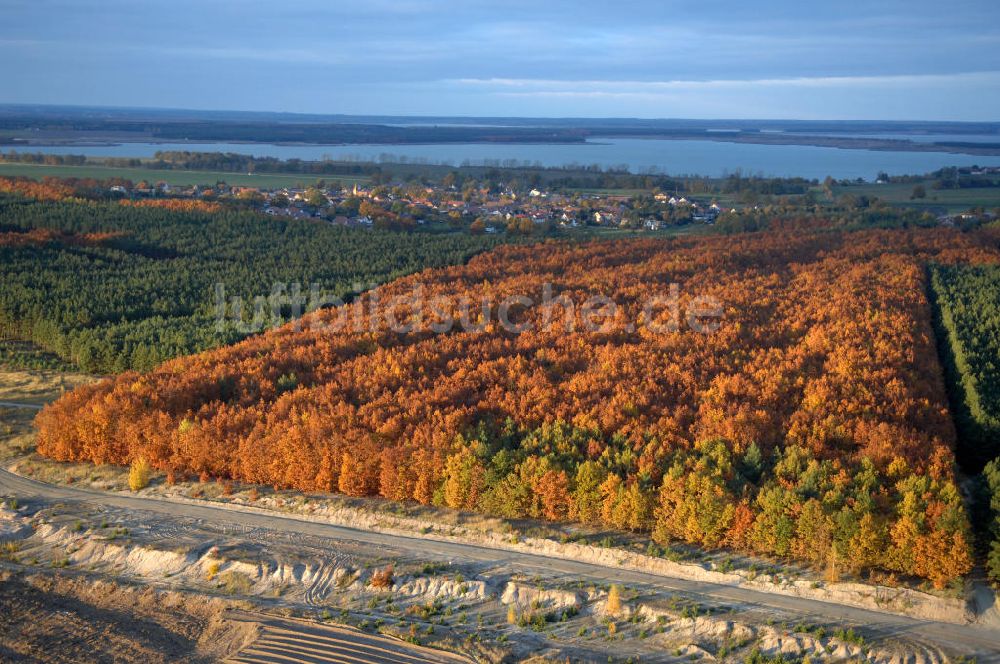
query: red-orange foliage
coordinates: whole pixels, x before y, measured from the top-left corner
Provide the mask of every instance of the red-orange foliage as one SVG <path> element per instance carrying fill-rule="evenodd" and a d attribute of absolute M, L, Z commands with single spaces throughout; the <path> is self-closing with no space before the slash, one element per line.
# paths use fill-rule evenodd
<path fill-rule="evenodd" d="M 195 212 L 214 213 L 224 209 L 220 203 L 194 199 L 142 199 L 138 200 L 122 200 L 121 204 L 126 206 L 137 207 L 155 207 L 177 212 Z"/>
<path fill-rule="evenodd" d="M 596 433 L 577 450 L 547 452 L 605 459 L 612 436 L 629 450 L 630 462 L 591 492 L 604 504 L 594 515 L 612 526 L 635 529 L 652 527 L 654 493 L 676 454 L 691 450 L 696 441 L 720 439 L 736 454 L 755 444 L 765 451 L 789 448 L 831 463 L 833 485 L 846 486 L 864 458 L 898 493 L 881 488 L 871 497 L 879 518 L 864 542 L 891 539 L 895 558 L 878 563 L 941 582 L 968 569 L 968 545 L 950 467 L 955 439 L 935 349 L 924 280 L 926 261 L 997 261 L 997 251 L 974 236 L 942 229 L 784 234 L 504 247 L 457 267 L 425 272 L 378 289 L 383 302 L 422 283 L 425 296 L 460 296 L 497 302 L 514 293 L 541 301 L 544 282 L 577 303 L 594 294 L 608 295 L 621 308 L 608 333 L 585 332 L 577 306 L 574 332 L 560 324 L 541 329 L 543 312 L 536 306 L 517 314 L 536 328 L 517 336 L 491 323 L 485 332 L 392 332 L 384 321 L 373 331 L 330 332 L 321 325 L 339 318 L 341 310 L 325 310 L 308 316 L 301 329 L 291 325 L 222 349 L 169 361 L 147 375 L 131 373 L 78 389 L 42 411 L 37 419 L 39 452 L 58 459 L 122 464 L 141 456 L 157 467 L 290 487 L 431 502 L 445 491 L 446 472 L 469 474 L 451 481 L 448 500 L 465 507 L 482 471 L 455 456 L 458 437 L 481 421 L 513 421 L 522 431 L 561 421 Z M 708 476 L 696 484 L 663 483 L 682 504 L 700 490 L 708 505 L 727 505 L 709 533 L 697 508 L 688 523 L 662 529 L 670 536 L 782 555 L 795 553 L 769 530 L 772 497 L 728 497 Z M 725 305 L 721 326 L 714 334 L 654 331 L 641 312 L 648 296 L 668 293 L 670 283 L 680 284 L 682 311 L 693 296 L 712 295 Z M 546 458 L 520 469 L 537 517 L 568 518 L 576 480 Z M 919 496 L 911 515 L 896 522 L 894 501 L 903 495 Z M 818 515 L 807 524 L 798 504 L 785 513 L 803 528 L 827 528 Z M 936 495 L 946 496 L 955 518 L 935 517 Z M 292 373 L 298 378 L 295 390 L 279 389 L 279 378 Z M 795 477 L 777 478 L 775 487 L 793 488 Z M 905 478 L 922 478 L 924 488 L 902 484 Z M 371 295 L 350 306 L 366 307 Z"/>
<path fill-rule="evenodd" d="M 73 197 L 75 192 L 74 188 L 54 178 L 46 178 L 40 181 L 22 177 L 0 177 L 0 192 L 7 193 L 13 193 L 39 200 L 57 201 Z"/>
<path fill-rule="evenodd" d="M 13 247 L 19 247 L 31 245 L 39 245 L 54 241 L 62 235 L 59 232 L 47 229 L 34 229 L 24 232 L 4 232 L 0 233 L 0 246 Z"/>
<path fill-rule="evenodd" d="M 0 177 L 0 193 L 13 193 L 38 200 L 49 201 L 58 201 L 76 199 L 89 192 L 104 191 L 113 180 L 101 181 L 93 179 L 61 178 L 46 177 L 39 181 L 23 177 Z M 135 207 L 153 207 L 179 212 L 194 212 L 213 213 L 221 211 L 223 207 L 220 203 L 202 200 L 181 198 L 183 199 L 160 199 L 120 200 L 121 205 Z"/>
<path fill-rule="evenodd" d="M 374 588 L 381 589 L 388 589 L 392 587 L 394 580 L 394 570 L 391 564 L 380 569 L 374 570 L 371 575 L 369 585 Z"/>
<path fill-rule="evenodd" d="M 8 232 L 0 232 L 0 246 L 18 247 L 32 245 L 39 245 L 51 242 L 56 242 L 81 246 L 95 246 L 124 235 L 120 233 L 101 232 L 77 234 L 67 233 L 49 229 L 32 229 L 24 232 L 12 231 Z"/>

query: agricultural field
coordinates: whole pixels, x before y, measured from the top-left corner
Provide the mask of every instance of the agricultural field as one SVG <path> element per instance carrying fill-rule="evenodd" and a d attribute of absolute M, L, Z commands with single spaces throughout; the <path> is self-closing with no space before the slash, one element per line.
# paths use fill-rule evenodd
<path fill-rule="evenodd" d="M 883 579 L 896 575 L 925 580 L 939 589 L 957 583 L 974 565 L 969 519 L 954 476 L 956 437 L 935 344 L 927 280 L 927 264 L 996 264 L 1000 259 L 993 236 L 942 229 L 901 229 L 876 231 L 778 233 L 502 247 L 459 266 L 424 272 L 379 288 L 377 301 L 388 302 L 419 289 L 438 303 L 433 316 L 416 321 L 411 303 L 379 316 L 375 293 L 226 348 L 170 361 L 145 374 L 128 373 L 69 394 L 38 415 L 38 450 L 57 460 L 125 464 L 141 458 L 169 476 L 197 475 L 482 511 L 504 517 L 570 520 L 651 534 L 661 545 L 677 542 L 803 561 L 835 577 L 843 570 Z M 504 321 L 479 305 L 521 296 Z M 699 308 L 699 300 L 717 302 L 716 327 L 700 327 Z M 671 293 L 675 283 L 678 299 L 665 309 L 646 309 L 650 295 Z M 609 298 L 616 310 L 590 311 L 583 306 L 595 293 Z M 434 326 L 460 320 L 465 301 L 474 303 L 470 326 Z M 343 328 L 360 316 L 376 327 Z M 555 308 L 539 306 L 547 293 L 559 299 Z M 414 324 L 402 335 L 389 320 Z"/>
<path fill-rule="evenodd" d="M 922 182 L 874 184 L 839 186 L 833 188 L 834 196 L 846 195 L 876 197 L 894 206 L 912 208 L 917 210 L 951 214 L 963 212 L 973 208 L 982 208 L 988 210 L 1000 208 L 1000 187 L 990 187 L 955 189 L 934 189 L 934 179 L 928 179 Z M 925 198 L 911 198 L 915 187 L 919 185 L 924 187 Z"/>
<path fill-rule="evenodd" d="M 114 178 L 128 179 L 136 183 L 143 181 L 154 183 L 163 181 L 173 186 L 214 185 L 218 182 L 225 182 L 230 185 L 272 189 L 283 188 L 301 188 L 315 184 L 318 179 L 335 180 L 347 185 L 368 182 L 368 177 L 351 175 L 321 176 L 294 174 L 254 174 L 213 171 L 110 167 L 94 164 L 80 166 L 60 165 L 45 165 L 25 163 L 0 163 L 0 176 L 21 176 L 39 179 L 44 177 L 105 179 Z"/>

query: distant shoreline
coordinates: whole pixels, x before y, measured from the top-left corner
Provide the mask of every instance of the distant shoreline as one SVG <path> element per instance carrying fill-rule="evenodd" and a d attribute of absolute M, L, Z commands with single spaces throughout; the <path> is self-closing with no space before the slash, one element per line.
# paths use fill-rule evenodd
<path fill-rule="evenodd" d="M 907 139 L 883 139 L 864 137 L 839 137 L 791 134 L 787 133 L 715 132 L 707 132 L 703 134 L 691 135 L 665 134 L 636 136 L 623 134 L 610 135 L 604 137 L 673 140 L 700 140 L 731 143 L 771 145 L 789 145 L 892 152 L 931 152 L 986 156 L 1000 156 L 1000 135 L 997 143 L 983 143 L 981 147 L 972 143 L 962 143 L 958 134 L 955 142 L 920 142 Z"/>
<path fill-rule="evenodd" d="M 577 146 L 600 145 L 603 140 L 661 140 L 831 148 L 880 152 L 1000 156 L 1000 122 L 703 119 L 569 118 L 422 117 L 374 115 L 308 115 L 247 112 L 150 109 L 124 109 L 0 104 L 0 151 L 54 148 L 111 148 L 135 143 L 184 145 L 193 144 L 269 145 L 290 147 L 411 146 L 489 145 Z"/>
<path fill-rule="evenodd" d="M 64 147 L 69 148 L 117 147 L 135 143 L 172 145 L 183 144 L 228 143 L 236 145 L 269 145 L 293 147 L 301 146 L 341 148 L 359 145 L 383 145 L 387 146 L 416 145 L 574 145 L 584 146 L 602 143 L 599 139 L 698 141 L 767 145 L 823 147 L 850 150 L 863 150 L 887 152 L 916 152 L 956 154 L 976 156 L 1000 156 L 1000 135 L 995 143 L 981 143 L 963 142 L 957 133 L 953 142 L 923 142 L 902 138 L 898 139 L 844 136 L 822 136 L 772 132 L 720 132 L 712 131 L 693 133 L 666 132 L 658 133 L 632 133 L 626 130 L 595 133 L 572 140 L 490 140 L 486 138 L 468 140 L 408 141 L 403 140 L 381 141 L 374 140 L 333 142 L 200 139 L 179 139 L 144 136 L 128 139 L 118 136 L 105 140 L 95 137 L 77 139 L 70 137 L 61 138 L 18 140 L 0 142 L 0 151 L 14 150 L 30 152 L 34 148 Z"/>

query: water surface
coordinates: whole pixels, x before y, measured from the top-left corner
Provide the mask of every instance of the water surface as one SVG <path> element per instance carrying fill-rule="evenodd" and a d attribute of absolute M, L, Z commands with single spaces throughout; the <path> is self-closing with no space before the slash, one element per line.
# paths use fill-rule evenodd
<path fill-rule="evenodd" d="M 706 140 L 683 140 L 602 138 L 579 144 L 424 144 L 286 145 L 230 143 L 125 143 L 109 146 L 84 146 L 32 147 L 21 151 L 124 157 L 152 157 L 156 151 L 184 150 L 208 152 L 229 152 L 290 159 L 316 160 L 329 158 L 389 162 L 467 164 L 566 166 L 597 165 L 603 168 L 625 167 L 634 172 L 655 172 L 676 175 L 694 174 L 718 177 L 740 170 L 745 174 L 823 179 L 827 176 L 873 180 L 880 171 L 895 174 L 921 174 L 947 166 L 1000 166 L 1000 157 L 928 152 L 893 152 L 792 145 L 771 145 L 732 143 Z M 969 140 L 958 136 L 949 136 L 948 140 Z"/>

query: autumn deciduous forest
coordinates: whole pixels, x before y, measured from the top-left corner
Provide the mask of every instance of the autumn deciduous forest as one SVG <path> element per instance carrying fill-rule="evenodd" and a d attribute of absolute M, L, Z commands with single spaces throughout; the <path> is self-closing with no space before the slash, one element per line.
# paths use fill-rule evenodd
<path fill-rule="evenodd" d="M 347 306 L 360 308 L 422 286 L 427 297 L 499 301 L 511 294 L 541 301 L 545 284 L 574 304 L 601 293 L 620 306 L 605 332 L 586 331 L 580 306 L 557 308 L 553 324 L 542 326 L 542 307 L 522 307 L 514 315 L 534 328 L 517 335 L 497 324 L 494 312 L 476 317 L 484 331 L 432 332 L 425 324 L 408 333 L 393 332 L 384 320 L 373 331 L 330 331 L 325 324 L 343 313 L 335 309 L 311 313 L 300 326 L 289 326 L 216 350 L 168 361 L 147 374 L 130 372 L 72 392 L 38 414 L 38 451 L 55 459 L 122 464 L 141 458 L 174 476 L 202 474 L 276 485 L 482 510 L 499 515 L 580 521 L 653 534 L 653 538 L 790 558 L 858 572 L 879 569 L 924 578 L 940 588 L 972 568 L 970 525 L 955 479 L 955 433 L 936 347 L 929 294 L 929 265 L 996 264 L 1000 258 L 992 235 L 946 229 L 902 229 L 843 232 L 808 230 L 694 238 L 500 247 L 461 266 L 431 270 L 397 280 Z M 666 292 L 678 283 L 682 310 L 697 296 L 713 296 L 723 304 L 719 330 L 705 335 L 685 325 L 665 332 L 642 311 L 648 297 Z"/>

